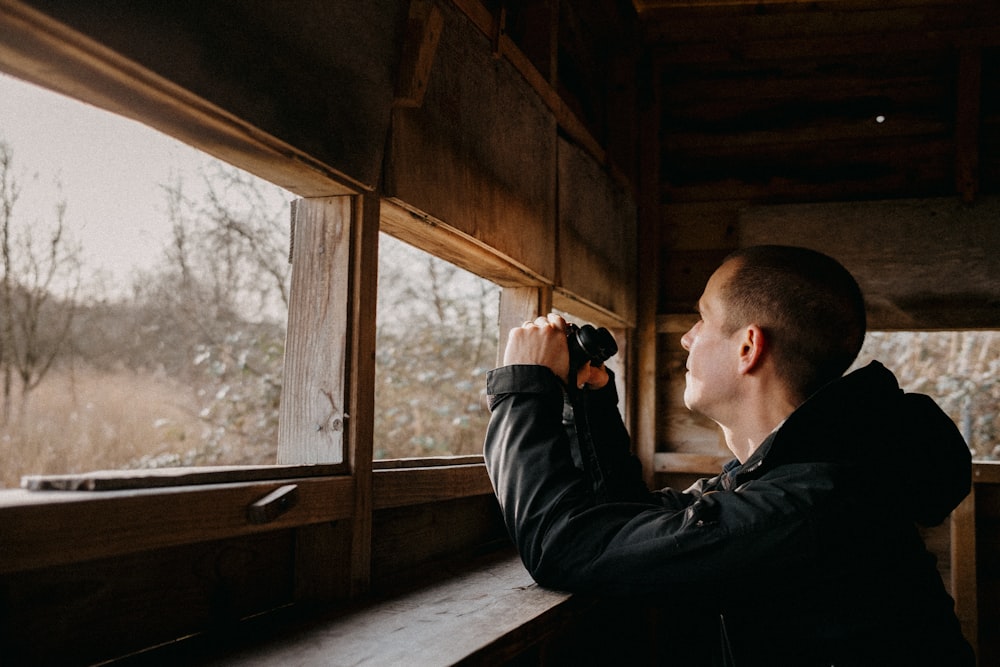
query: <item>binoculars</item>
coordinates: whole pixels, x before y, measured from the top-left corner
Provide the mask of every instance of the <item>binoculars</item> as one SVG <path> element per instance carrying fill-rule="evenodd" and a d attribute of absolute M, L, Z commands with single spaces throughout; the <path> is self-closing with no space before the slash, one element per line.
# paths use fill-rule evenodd
<path fill-rule="evenodd" d="M 567 342 L 569 350 L 571 371 L 579 368 L 589 361 L 593 367 L 599 366 L 619 351 L 615 339 L 606 328 L 596 328 L 588 324 L 580 326 L 567 322 Z"/>

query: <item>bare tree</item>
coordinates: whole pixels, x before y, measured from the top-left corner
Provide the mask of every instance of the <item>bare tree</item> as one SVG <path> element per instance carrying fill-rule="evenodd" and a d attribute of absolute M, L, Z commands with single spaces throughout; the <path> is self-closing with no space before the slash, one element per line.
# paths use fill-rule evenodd
<path fill-rule="evenodd" d="M 493 365 L 497 348 L 499 288 L 453 265 L 382 234 L 379 249 L 379 280 L 377 308 L 375 450 L 376 458 L 479 453 L 488 413 L 481 399 L 485 371 Z"/>
<path fill-rule="evenodd" d="M 0 338 L 0 362 L 3 372 L 3 418 L 6 422 L 10 416 L 14 375 L 19 381 L 21 415 L 25 411 L 30 394 L 40 383 L 68 344 L 81 282 L 80 247 L 69 236 L 65 223 L 67 204 L 62 198 L 54 205 L 54 218 L 48 225 L 38 220 L 16 226 L 14 213 L 20 190 L 13 173 L 13 151 L 6 143 L 0 142 L 0 273 L 0 304 L 3 320 Z"/>
<path fill-rule="evenodd" d="M 203 175 L 201 189 L 178 180 L 164 186 L 171 232 L 162 263 L 136 281 L 133 290 L 133 309 L 137 315 L 135 352 L 149 363 L 164 363 L 169 374 L 184 379 L 195 392 L 205 430 L 195 459 L 180 461 L 184 465 L 207 463 L 274 463 L 289 271 L 287 194 L 234 168 L 220 166 Z M 153 335 L 160 342 L 157 351 L 142 345 Z"/>

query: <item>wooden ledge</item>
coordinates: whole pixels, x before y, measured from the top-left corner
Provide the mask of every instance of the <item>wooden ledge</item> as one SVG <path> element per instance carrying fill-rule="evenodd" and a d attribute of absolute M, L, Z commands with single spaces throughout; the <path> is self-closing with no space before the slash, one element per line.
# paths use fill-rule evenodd
<path fill-rule="evenodd" d="M 534 583 L 516 555 L 506 552 L 490 556 L 461 571 L 420 588 L 372 601 L 348 610 L 291 623 L 258 618 L 239 631 L 240 639 L 230 636 L 224 648 L 207 636 L 193 642 L 184 642 L 125 660 L 128 665 L 164 664 L 163 659 L 181 658 L 186 664 L 266 667 L 348 665 L 423 665 L 498 664 L 531 648 L 564 626 L 566 613 L 589 608 L 572 595 L 543 588 Z"/>

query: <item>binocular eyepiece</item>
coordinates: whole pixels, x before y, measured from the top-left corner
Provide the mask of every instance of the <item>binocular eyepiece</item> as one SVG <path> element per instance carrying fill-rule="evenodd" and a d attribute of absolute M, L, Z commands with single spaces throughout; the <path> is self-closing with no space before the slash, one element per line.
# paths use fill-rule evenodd
<path fill-rule="evenodd" d="M 569 350 L 571 371 L 578 369 L 589 361 L 593 367 L 597 367 L 619 351 L 615 340 L 611 333 L 605 328 L 596 328 L 586 323 L 583 327 L 567 322 L 567 342 Z"/>

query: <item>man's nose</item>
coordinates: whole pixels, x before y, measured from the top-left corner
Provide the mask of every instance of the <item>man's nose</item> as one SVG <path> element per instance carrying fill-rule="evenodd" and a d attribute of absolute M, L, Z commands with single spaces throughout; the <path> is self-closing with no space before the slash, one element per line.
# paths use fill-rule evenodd
<path fill-rule="evenodd" d="M 690 349 L 690 345 L 693 328 L 689 330 L 682 336 L 681 341 L 682 348 L 687 351 L 691 350 Z"/>

